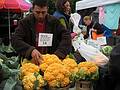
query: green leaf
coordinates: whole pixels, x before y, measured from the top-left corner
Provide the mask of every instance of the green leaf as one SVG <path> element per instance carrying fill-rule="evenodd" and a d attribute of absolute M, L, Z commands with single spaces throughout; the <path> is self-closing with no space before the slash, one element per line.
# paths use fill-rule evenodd
<path fill-rule="evenodd" d="M 34 82 L 34 90 L 38 90 L 37 89 L 39 86 L 39 80 L 36 79 Z"/>
<path fill-rule="evenodd" d="M 71 58 L 76 60 L 73 54 L 71 52 L 69 55 L 69 58 Z"/>
<path fill-rule="evenodd" d="M 8 59 L 6 56 L 1 53 L 0 54 L 0 59 L 4 60 L 3 61 Z"/>
<path fill-rule="evenodd" d="M 3 44 L 1 45 L 0 46 L 0 52 L 4 52 L 4 46 L 3 48 L 4 44 Z"/>
<path fill-rule="evenodd" d="M 21 80 L 17 80 L 17 82 L 15 86 L 14 90 L 23 90 L 23 85 Z"/>
<path fill-rule="evenodd" d="M 19 75 L 19 71 L 21 70 L 17 69 L 11 69 L 7 66 L 4 64 L 2 64 L 3 76 L 3 78 L 9 78 L 11 76 L 17 77 Z"/>
<path fill-rule="evenodd" d="M 3 62 L 3 61 L 0 57 L 0 66 Z"/>
<path fill-rule="evenodd" d="M 3 73 L 3 77 L 4 79 L 9 78 L 9 77 L 11 73 L 9 68 L 4 64 L 0 65 L 2 66 Z"/>
<path fill-rule="evenodd" d="M 34 75 L 36 78 L 37 80 L 37 78 L 39 74 L 40 73 L 36 73 L 35 71 Z"/>
<path fill-rule="evenodd" d="M 5 63 L 9 68 L 13 69 L 17 69 L 17 68 L 19 64 L 19 57 L 10 57 L 12 58 L 8 58 L 8 60 L 4 61 L 4 65 Z"/>
<path fill-rule="evenodd" d="M 0 52 L 5 52 L 10 53 L 11 52 L 15 52 L 15 51 L 11 45 L 10 43 L 8 46 L 6 46 L 3 44 L 2 43 L 0 50 L 2 51 Z"/>
<path fill-rule="evenodd" d="M 70 76 L 70 78 L 71 82 L 75 82 L 79 77 L 76 73 L 72 73 Z"/>
<path fill-rule="evenodd" d="M 17 82 L 16 80 L 11 77 L 6 81 L 6 83 L 3 90 L 13 90 L 13 89 L 15 86 Z"/>
<path fill-rule="evenodd" d="M 7 49 L 6 52 L 9 52 L 7 53 L 11 52 L 15 52 L 15 50 L 13 48 L 11 44 L 10 43 L 8 47 L 7 45 Z"/>
<path fill-rule="evenodd" d="M 91 77 L 92 80 L 98 80 L 99 76 L 99 71 L 97 69 L 96 73 L 92 74 Z"/>
<path fill-rule="evenodd" d="M 19 74 L 20 70 L 18 69 L 10 69 L 11 76 L 13 76 L 17 77 Z"/>
<path fill-rule="evenodd" d="M 40 73 L 36 73 L 35 71 L 34 75 L 36 79 L 34 82 L 34 90 L 38 90 L 37 89 L 39 86 L 39 80 L 37 80 L 37 78 L 39 74 Z"/>

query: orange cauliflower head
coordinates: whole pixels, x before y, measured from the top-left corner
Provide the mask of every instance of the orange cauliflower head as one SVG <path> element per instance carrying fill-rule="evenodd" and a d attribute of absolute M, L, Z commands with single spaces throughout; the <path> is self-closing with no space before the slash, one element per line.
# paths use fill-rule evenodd
<path fill-rule="evenodd" d="M 41 65 L 40 66 L 41 71 L 45 72 L 45 71 L 49 65 L 53 64 L 54 63 L 63 63 L 61 61 L 56 55 L 52 54 L 45 54 L 47 55 L 43 55 L 43 61 Z"/>
<path fill-rule="evenodd" d="M 23 66 L 20 68 L 21 75 L 24 76 L 29 75 L 27 74 L 31 73 L 39 72 L 39 67 L 36 65 L 32 63 L 26 63 L 21 65 Z"/>
<path fill-rule="evenodd" d="M 50 87 L 63 87 L 67 86 L 70 82 L 69 78 L 70 74 L 70 73 L 64 65 L 58 63 L 54 63 L 49 66 L 48 67 L 45 72 L 44 74 L 44 78 L 48 83 Z"/>
<path fill-rule="evenodd" d="M 67 67 L 70 72 L 70 73 L 74 73 L 78 72 L 78 66 L 75 60 L 70 58 L 66 58 L 63 60 L 63 64 Z"/>
<path fill-rule="evenodd" d="M 39 74 L 36 78 L 34 75 L 34 73 L 31 73 L 23 77 L 22 82 L 25 90 L 33 90 L 35 81 L 38 80 L 38 84 L 39 83 L 37 88 L 39 89 L 37 90 L 40 90 L 41 87 L 44 86 L 45 82 L 42 76 L 40 75 Z"/>

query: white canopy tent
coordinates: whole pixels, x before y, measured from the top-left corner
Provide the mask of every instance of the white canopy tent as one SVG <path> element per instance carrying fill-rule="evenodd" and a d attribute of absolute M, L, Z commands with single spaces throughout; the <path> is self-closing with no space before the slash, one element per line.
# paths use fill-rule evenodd
<path fill-rule="evenodd" d="M 120 4 L 120 0 L 83 0 L 81 1 L 77 1 L 76 4 L 76 11 L 79 10 L 90 8 L 95 7 L 106 5 L 110 4 L 117 3 L 119 2 Z"/>

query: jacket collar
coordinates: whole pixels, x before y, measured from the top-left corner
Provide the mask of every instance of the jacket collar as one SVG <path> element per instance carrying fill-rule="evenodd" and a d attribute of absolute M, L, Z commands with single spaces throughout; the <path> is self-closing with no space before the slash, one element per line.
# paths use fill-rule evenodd
<path fill-rule="evenodd" d="M 35 29 L 35 26 L 36 20 L 33 14 L 30 15 L 30 21 L 29 19 L 30 23 L 30 27 L 34 29 Z M 50 16 L 48 13 L 45 18 L 45 25 L 51 24 L 50 23 L 51 21 Z"/>

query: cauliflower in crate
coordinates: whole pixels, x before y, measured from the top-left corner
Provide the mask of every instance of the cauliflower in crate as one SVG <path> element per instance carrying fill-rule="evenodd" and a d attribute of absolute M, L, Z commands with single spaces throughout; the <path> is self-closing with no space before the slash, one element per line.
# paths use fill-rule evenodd
<path fill-rule="evenodd" d="M 22 82 L 25 90 L 32 90 L 37 89 L 38 90 L 42 90 L 42 88 L 45 84 L 45 82 L 43 78 L 40 74 L 35 75 L 35 73 L 31 73 L 23 77 Z"/>
<path fill-rule="evenodd" d="M 70 77 L 70 73 L 64 65 L 57 63 L 53 63 L 55 64 L 51 64 L 50 67 L 49 65 L 44 74 L 44 78 L 48 83 L 49 87 L 56 87 L 58 88 L 63 87 L 67 87 L 65 86 L 69 85 L 70 82 L 69 75 Z"/>
<path fill-rule="evenodd" d="M 62 63 L 60 59 L 54 54 L 46 54 L 44 55 L 43 56 L 43 61 L 41 65 L 40 66 L 41 71 L 44 72 L 45 72 L 45 71 L 49 65 L 53 64 L 54 63 Z"/>

